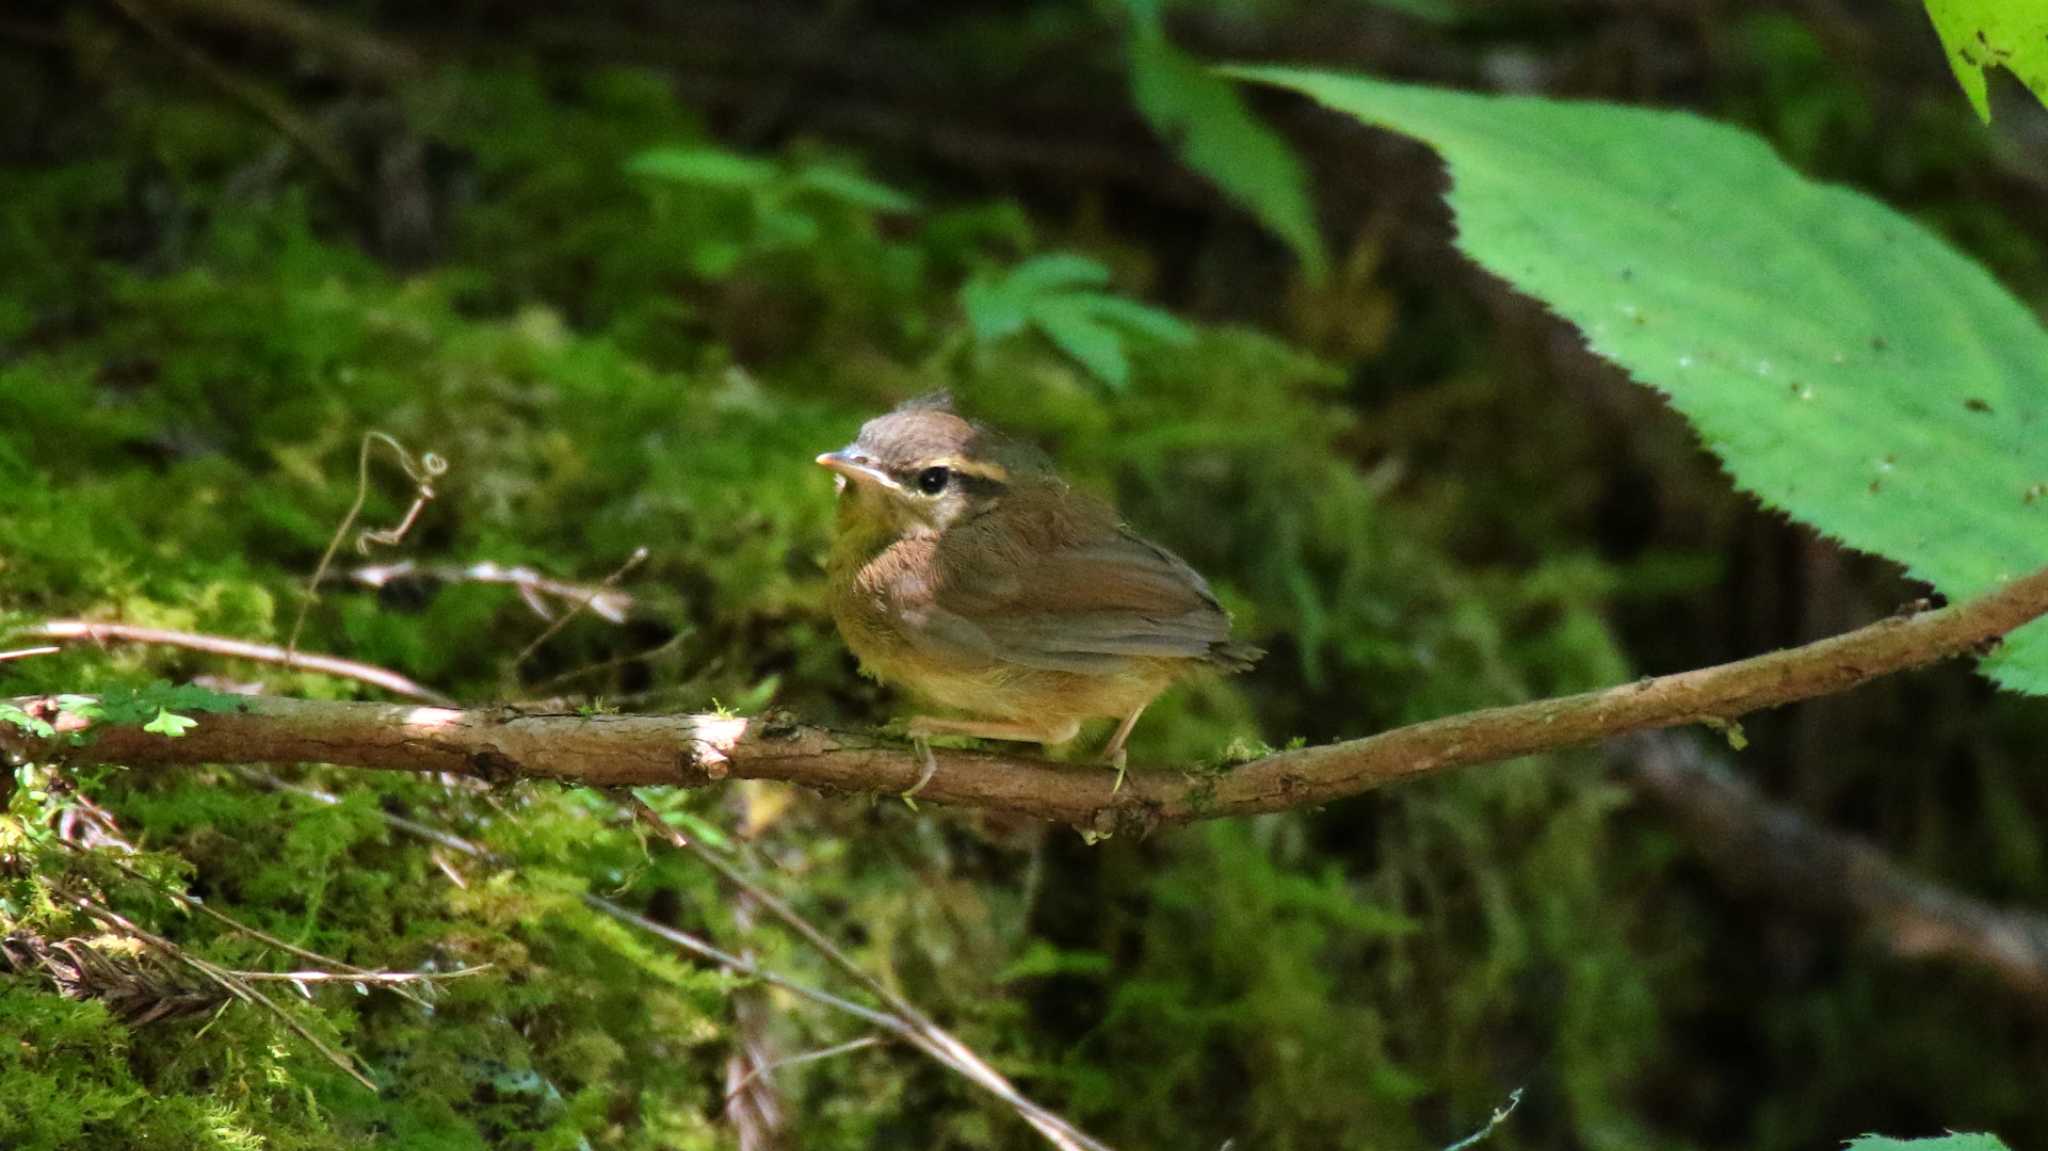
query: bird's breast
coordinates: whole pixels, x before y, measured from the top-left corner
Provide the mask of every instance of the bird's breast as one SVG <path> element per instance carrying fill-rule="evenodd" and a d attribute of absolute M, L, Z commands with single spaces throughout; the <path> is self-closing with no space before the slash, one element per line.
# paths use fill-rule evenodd
<path fill-rule="evenodd" d="M 930 541 L 906 538 L 866 554 L 846 554 L 835 548 L 830 574 L 830 608 L 846 642 L 869 671 L 884 679 L 902 679 L 896 668 L 911 649 L 917 612 L 929 610 L 933 595 L 929 571 L 932 561 Z"/>

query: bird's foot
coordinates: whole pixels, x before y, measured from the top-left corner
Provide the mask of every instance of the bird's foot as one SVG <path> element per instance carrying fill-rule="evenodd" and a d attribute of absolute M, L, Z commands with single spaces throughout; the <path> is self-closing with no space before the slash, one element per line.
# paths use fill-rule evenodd
<path fill-rule="evenodd" d="M 921 759 L 920 773 L 914 783 L 898 795 L 912 811 L 918 810 L 915 797 L 931 781 L 937 770 L 936 758 L 927 741 L 923 735 L 913 735 L 912 740 L 914 750 Z"/>
<path fill-rule="evenodd" d="M 1128 738 L 1144 708 L 1142 704 L 1122 719 L 1103 751 L 1102 761 L 1115 767 L 1117 774 L 1112 790 L 1113 794 L 1120 792 L 1125 780 L 1127 755 L 1125 746 Z"/>

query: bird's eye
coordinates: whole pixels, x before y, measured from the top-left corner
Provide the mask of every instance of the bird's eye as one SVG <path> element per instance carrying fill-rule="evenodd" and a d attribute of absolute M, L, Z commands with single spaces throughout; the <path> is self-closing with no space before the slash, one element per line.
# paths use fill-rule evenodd
<path fill-rule="evenodd" d="M 916 478 L 916 485 L 921 492 L 928 495 L 936 495 L 944 490 L 950 480 L 950 472 L 946 467 L 934 466 L 922 470 Z"/>

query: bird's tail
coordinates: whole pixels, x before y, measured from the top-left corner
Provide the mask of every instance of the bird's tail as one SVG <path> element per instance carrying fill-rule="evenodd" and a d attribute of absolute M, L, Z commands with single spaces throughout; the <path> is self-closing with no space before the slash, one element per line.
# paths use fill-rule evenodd
<path fill-rule="evenodd" d="M 1265 654 L 1264 650 L 1256 645 L 1240 641 L 1223 641 L 1211 645 L 1206 657 L 1208 662 L 1227 672 L 1240 672 L 1248 670 Z"/>

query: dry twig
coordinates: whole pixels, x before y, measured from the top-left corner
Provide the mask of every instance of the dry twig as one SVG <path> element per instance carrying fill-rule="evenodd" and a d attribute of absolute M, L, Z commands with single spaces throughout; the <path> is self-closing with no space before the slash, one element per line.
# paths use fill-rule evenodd
<path fill-rule="evenodd" d="M 237 933 L 301 959 L 322 965 L 326 970 L 317 973 L 299 972 L 290 977 L 293 982 L 341 981 L 388 986 L 399 995 L 425 1008 L 428 1001 L 404 985 L 472 975 L 488 969 L 490 964 L 470 966 L 447 972 L 388 972 L 359 967 L 291 943 L 215 909 L 188 894 L 155 881 L 114 856 L 61 839 L 61 843 L 80 854 L 107 864 L 192 912 L 211 919 Z M 238 972 L 244 979 L 286 979 L 283 975 Z M 133 853 L 133 846 L 123 842 L 113 845 L 119 850 Z"/>
<path fill-rule="evenodd" d="M 525 604 L 544 621 L 553 622 L 557 617 L 549 601 L 557 600 L 574 607 L 580 604 L 609 623 L 624 623 L 634 604 L 631 593 L 604 584 L 590 585 L 552 579 L 524 566 L 508 567 L 488 560 L 470 564 L 420 565 L 408 559 L 387 564 L 357 566 L 349 572 L 349 579 L 374 589 L 410 580 L 503 585 L 514 587 Z M 644 558 L 644 547 L 635 553 Z"/>
<path fill-rule="evenodd" d="M 1103 1145 L 1059 1116 L 1025 1097 L 1002 1075 L 898 992 L 870 973 L 815 926 L 730 862 L 668 825 L 644 800 L 628 792 L 625 800 L 635 817 L 674 847 L 692 854 L 732 886 L 787 926 L 823 958 L 859 984 L 887 1008 L 899 1023 L 893 1030 L 1014 1108 L 1033 1128 L 1062 1151 L 1108 1151 Z"/>
<path fill-rule="evenodd" d="M 519 652 L 507 667 L 506 675 L 509 686 L 516 681 L 517 669 L 549 639 L 562 630 L 572 620 L 584 610 L 592 609 L 599 596 L 615 586 L 625 576 L 647 559 L 650 553 L 648 548 L 640 546 L 624 562 L 584 596 L 567 612 L 555 620 Z"/>
<path fill-rule="evenodd" d="M 308 671 L 363 683 L 405 698 L 446 705 L 454 700 L 397 672 L 371 664 L 329 655 L 295 652 L 287 648 L 212 635 L 84 620 L 62 619 L 45 621 L 9 633 L 18 636 L 73 642 L 87 640 L 104 645 L 115 642 L 160 645 L 231 658 L 286 666 L 292 670 Z"/>
<path fill-rule="evenodd" d="M 166 938 L 150 932 L 110 909 L 83 898 L 75 898 L 72 903 L 78 910 L 153 948 L 167 959 L 186 965 L 236 999 L 263 1009 L 284 1024 L 324 1058 L 373 1093 L 379 1089 L 353 1058 L 319 1038 L 294 1016 L 253 986 L 239 973 L 193 955 Z"/>
<path fill-rule="evenodd" d="M 225 1005 L 231 997 L 214 982 L 194 975 L 184 967 L 151 950 L 130 952 L 109 937 L 47 940 L 23 931 L 0 937 L 0 970 L 44 977 L 62 998 L 100 1001 L 116 1017 L 132 1027 L 207 1014 Z"/>
<path fill-rule="evenodd" d="M 756 1064 L 738 1078 L 725 1097 L 725 1107 L 729 1110 L 737 1099 L 759 1078 L 779 1069 L 819 1061 L 866 1048 L 885 1044 L 887 1040 L 879 1036 L 869 1035 L 821 1049 Z"/>

